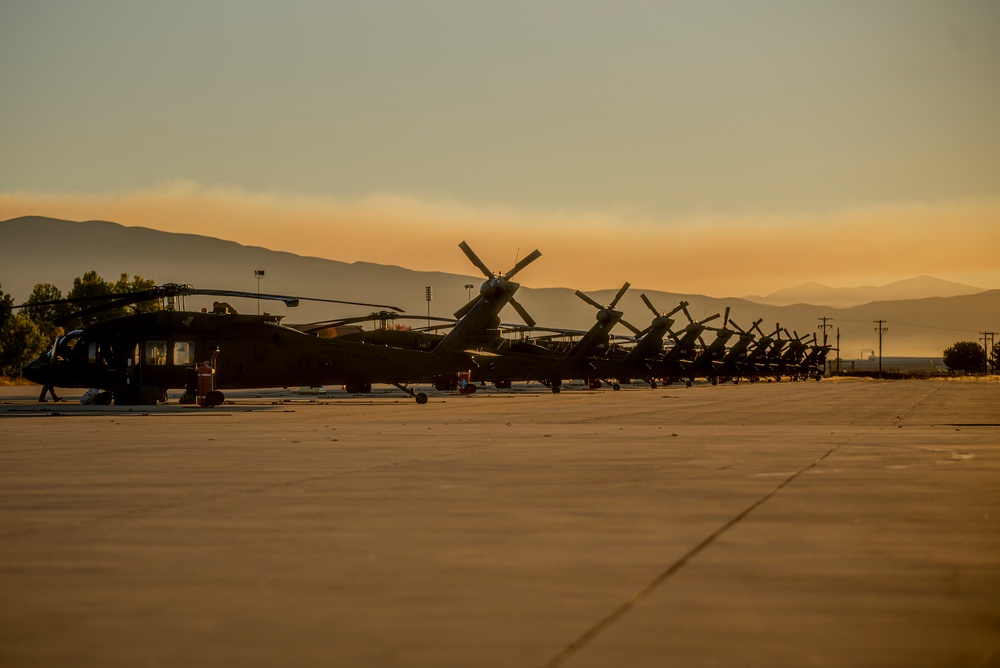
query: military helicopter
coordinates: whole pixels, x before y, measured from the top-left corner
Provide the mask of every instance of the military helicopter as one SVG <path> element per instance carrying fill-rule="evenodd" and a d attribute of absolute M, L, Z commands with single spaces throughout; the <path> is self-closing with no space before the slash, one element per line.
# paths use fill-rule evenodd
<path fill-rule="evenodd" d="M 638 335 L 641 331 L 622 320 L 623 313 L 615 308 L 631 285 L 626 282 L 609 305 L 604 306 L 578 289 L 575 295 L 597 309 L 595 324 L 575 343 L 568 346 L 553 344 L 552 335 L 520 340 L 503 339 L 494 350 L 495 356 L 484 358 L 479 368 L 473 371 L 477 379 L 492 382 L 499 388 L 510 387 L 512 381 L 522 380 L 537 381 L 550 388 L 553 393 L 560 393 L 562 380 L 572 378 L 581 378 L 590 381 L 592 386 L 596 386 L 598 376 L 602 379 L 608 378 L 597 364 L 607 352 L 613 327 L 620 323 Z M 552 330 L 557 335 L 570 333 L 570 330 Z M 620 389 L 616 382 L 610 381 L 614 389 Z M 532 328 L 535 322 L 526 320 Z"/>
<path fill-rule="evenodd" d="M 153 404 L 165 398 L 167 389 L 184 389 L 183 403 L 193 402 L 197 367 L 212 362 L 215 393 L 209 403 L 220 403 L 225 399 L 218 390 L 343 384 L 365 389 L 372 383 L 392 384 L 423 405 L 428 397 L 407 385 L 476 366 L 476 350 L 492 344 L 498 336 L 499 311 L 510 302 L 519 285 L 509 279 L 541 255 L 536 249 L 505 275 L 490 275 L 449 333 L 430 351 L 389 347 L 338 338 L 326 338 L 282 324 L 282 316 L 176 311 L 176 298 L 191 295 L 219 295 L 277 300 L 294 307 L 303 297 L 197 289 L 187 285 L 169 284 L 136 293 L 115 296 L 112 301 L 84 309 L 67 317 L 80 317 L 149 300 L 167 299 L 167 310 L 123 316 L 91 325 L 59 337 L 48 352 L 24 367 L 22 375 L 34 382 L 47 386 L 97 388 L 111 393 L 117 405 Z M 352 304 L 401 311 L 392 306 L 307 298 L 314 301 Z M 470 248 L 462 241 L 461 250 L 474 256 Z"/>
<path fill-rule="evenodd" d="M 755 339 L 755 335 L 750 331 L 745 330 L 732 320 L 727 317 L 727 326 L 732 325 L 737 333 L 737 341 L 727 350 L 722 358 L 714 364 L 714 373 L 717 378 L 723 380 L 730 380 L 734 383 L 738 383 L 740 378 L 744 377 L 746 371 L 744 362 L 747 358 L 749 350 Z M 750 329 L 758 326 L 762 319 L 755 320 Z"/>
<path fill-rule="evenodd" d="M 683 377 L 687 378 L 686 385 L 690 387 L 693 383 L 685 369 L 698 357 L 697 343 L 702 341 L 701 335 L 707 328 L 706 324 L 721 316 L 717 313 L 698 321 L 693 320 L 686 304 L 680 308 L 690 323 L 677 335 L 670 329 L 668 333 L 674 342 L 674 346 L 666 350 L 663 355 L 651 364 L 653 376 L 664 378 L 668 385 Z"/>
<path fill-rule="evenodd" d="M 637 339 L 633 347 L 623 350 L 610 351 L 606 359 L 595 362 L 603 377 L 614 378 L 616 383 L 625 382 L 632 378 L 642 378 L 654 390 L 658 385 L 652 371 L 652 365 L 663 350 L 663 340 L 666 335 L 672 333 L 671 328 L 675 322 L 671 316 L 690 305 L 685 301 L 681 301 L 678 306 L 666 313 L 659 312 L 646 295 L 640 294 L 642 301 L 653 314 L 652 322 L 646 329 L 636 332 Z"/>

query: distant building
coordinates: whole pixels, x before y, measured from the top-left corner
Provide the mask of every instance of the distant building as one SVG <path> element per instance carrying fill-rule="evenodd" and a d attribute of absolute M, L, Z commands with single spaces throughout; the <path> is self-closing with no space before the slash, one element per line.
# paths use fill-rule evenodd
<path fill-rule="evenodd" d="M 906 374 L 947 375 L 950 371 L 944 364 L 942 357 L 882 357 L 882 372 L 893 374 L 899 373 Z M 877 357 L 854 360 L 840 359 L 840 372 L 846 374 L 857 373 L 866 374 L 872 372 L 877 373 L 879 369 L 879 361 Z M 837 359 L 827 359 L 828 373 L 832 374 L 837 372 Z"/>

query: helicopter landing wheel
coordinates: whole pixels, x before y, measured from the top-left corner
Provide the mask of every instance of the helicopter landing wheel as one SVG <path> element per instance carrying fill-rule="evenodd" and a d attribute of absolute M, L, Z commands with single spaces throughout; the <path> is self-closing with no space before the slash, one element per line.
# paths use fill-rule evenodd
<path fill-rule="evenodd" d="M 224 394 L 216 390 L 208 392 L 205 396 L 205 400 L 204 407 L 212 407 L 222 405 L 225 400 Z"/>
<path fill-rule="evenodd" d="M 426 404 L 428 401 L 428 396 L 424 393 L 420 392 L 415 394 L 414 397 L 417 404 L 420 405 Z"/>
<path fill-rule="evenodd" d="M 614 382 L 613 384 L 612 382 L 612 390 L 615 391 L 620 391 L 621 387 L 621 386 L 618 382 Z"/>

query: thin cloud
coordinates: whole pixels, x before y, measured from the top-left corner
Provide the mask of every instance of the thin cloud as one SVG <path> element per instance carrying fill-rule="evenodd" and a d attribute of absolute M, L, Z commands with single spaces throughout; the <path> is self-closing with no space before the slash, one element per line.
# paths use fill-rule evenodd
<path fill-rule="evenodd" d="M 500 206 L 480 206 L 454 201 L 429 201 L 393 194 L 377 194 L 357 199 L 307 196 L 290 193 L 254 193 L 235 188 L 177 180 L 125 193 L 21 192 L 0 193 L 0 220 L 32 214 L 74 220 L 106 220 L 167 231 L 204 235 L 308 256 L 399 265 L 414 269 L 476 274 L 456 246 L 466 239 L 493 270 L 505 270 L 536 247 L 543 252 L 544 262 L 535 263 L 522 280 L 533 287 L 566 286 L 588 290 L 615 286 L 626 280 L 641 288 L 731 296 L 764 293 L 811 280 L 836 285 L 879 284 L 924 273 L 988 288 L 1000 285 L 1000 270 L 994 254 L 1000 240 L 1000 199 L 976 199 L 930 203 L 908 203 L 799 215 L 722 215 L 704 213 L 660 220 L 623 211 L 528 211 Z"/>

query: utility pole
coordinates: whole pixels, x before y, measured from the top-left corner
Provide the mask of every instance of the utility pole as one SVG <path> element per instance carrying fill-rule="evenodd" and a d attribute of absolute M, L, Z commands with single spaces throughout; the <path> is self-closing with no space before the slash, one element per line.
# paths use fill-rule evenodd
<path fill-rule="evenodd" d="M 888 331 L 888 327 L 882 325 L 888 321 L 880 320 L 872 321 L 878 324 L 878 326 L 875 330 L 879 335 L 879 377 L 881 380 L 883 375 L 882 360 L 882 346 L 883 334 Z"/>
<path fill-rule="evenodd" d="M 433 291 L 432 286 L 425 286 L 425 296 L 427 303 L 427 324 L 428 328 L 430 327 L 431 307 L 432 295 Z"/>
<path fill-rule="evenodd" d="M 832 323 L 831 325 L 826 322 L 833 319 L 825 316 L 817 318 L 817 319 L 822 321 L 822 325 L 818 327 L 823 330 L 823 346 L 827 345 L 828 338 L 827 335 L 827 330 L 833 327 Z"/>
<path fill-rule="evenodd" d="M 982 331 L 978 333 L 983 337 L 979 340 L 983 342 L 984 354 L 984 370 L 988 375 L 990 372 L 990 354 L 995 343 L 995 337 L 999 332 Z M 996 372 L 995 365 L 993 371 Z"/>
<path fill-rule="evenodd" d="M 840 342 L 840 330 L 839 325 L 836 330 L 837 344 L 837 375 L 839 376 L 841 373 L 841 365 Z"/>

